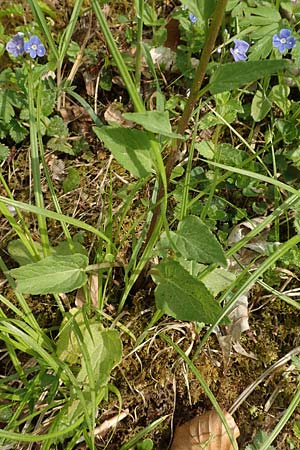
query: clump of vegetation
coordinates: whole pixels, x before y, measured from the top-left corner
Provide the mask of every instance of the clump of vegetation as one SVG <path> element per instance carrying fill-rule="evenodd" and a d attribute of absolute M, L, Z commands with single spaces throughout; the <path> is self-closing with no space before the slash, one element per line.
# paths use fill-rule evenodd
<path fill-rule="evenodd" d="M 300 237 L 298 212 L 300 163 L 299 150 L 299 3 L 294 1 L 256 0 L 203 0 L 114 2 L 102 5 L 96 0 L 71 2 L 64 11 L 48 2 L 30 0 L 2 7 L 0 30 L 0 159 L 1 267 L 0 322 L 2 361 L 0 388 L 0 448 L 45 449 L 93 449 L 146 450 L 171 448 L 174 426 L 214 407 L 231 449 L 291 449 L 299 447 L 299 400 L 298 278 Z M 233 413 L 241 434 L 239 440 L 227 423 Z M 213 450 L 213 430 L 209 428 L 209 448 Z M 199 428 L 199 444 L 204 442 Z"/>

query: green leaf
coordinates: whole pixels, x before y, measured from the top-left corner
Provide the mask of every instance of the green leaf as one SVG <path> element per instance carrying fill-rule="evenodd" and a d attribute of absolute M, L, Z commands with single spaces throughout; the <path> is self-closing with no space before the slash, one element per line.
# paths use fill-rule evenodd
<path fill-rule="evenodd" d="M 201 280 L 206 287 L 212 294 L 215 297 L 227 288 L 237 277 L 231 272 L 229 272 L 223 268 L 217 268 L 203 276 L 201 274 L 206 267 L 204 264 L 198 263 L 192 260 L 188 261 L 182 258 L 179 261 L 182 266 L 189 272 L 189 274 Z"/>
<path fill-rule="evenodd" d="M 213 159 L 214 157 L 215 151 L 214 153 L 215 145 L 213 142 L 214 141 L 205 140 L 201 140 L 200 142 L 195 143 L 195 148 L 201 156 L 207 159 Z"/>
<path fill-rule="evenodd" d="M 88 263 L 88 259 L 85 255 L 79 254 L 75 254 L 70 256 L 49 256 L 38 262 L 29 264 L 19 268 L 13 269 L 9 272 L 16 280 L 18 290 L 23 293 L 28 293 L 34 295 L 56 293 L 64 293 L 72 291 L 82 286 L 86 283 L 87 277 L 85 270 Z"/>
<path fill-rule="evenodd" d="M 94 127 L 93 129 L 100 140 L 102 140 L 107 148 L 108 148 L 119 163 L 134 176 L 138 178 L 142 178 L 148 176 L 151 172 L 152 165 L 151 144 L 151 137 L 147 132 L 134 129 L 128 129 L 120 127 L 103 126 L 102 128 Z"/>
<path fill-rule="evenodd" d="M 0 144 L 0 161 L 5 161 L 7 157 L 8 157 L 10 152 L 9 148 L 5 145 L 1 143 Z"/>
<path fill-rule="evenodd" d="M 254 120 L 254 121 L 258 122 L 264 119 L 270 110 L 272 105 L 272 103 L 269 99 L 263 92 L 258 90 L 256 92 L 251 105 L 251 115 Z"/>
<path fill-rule="evenodd" d="M 63 323 L 58 341 L 57 354 L 59 358 L 74 365 L 80 359 L 79 363 L 80 369 L 77 376 L 77 380 L 80 385 L 88 408 L 91 409 L 93 392 L 91 391 L 90 380 L 88 374 L 88 364 L 92 372 L 94 385 L 96 393 L 96 404 L 102 399 L 104 392 L 103 388 L 106 387 L 109 381 L 111 371 L 122 360 L 122 344 L 117 330 L 105 330 L 102 325 L 97 319 L 89 319 L 88 324 L 82 312 L 77 313 L 78 309 L 75 308 L 69 312 L 74 316 L 70 319 L 76 321 L 77 327 L 73 325 L 71 321 Z M 82 414 L 83 410 L 80 400 L 76 397 L 71 399 L 65 410 L 62 424 L 65 426 L 70 424 Z M 85 354 L 81 351 L 85 348 Z"/>
<path fill-rule="evenodd" d="M 152 450 L 153 448 L 153 441 L 150 439 L 146 439 L 136 445 L 136 450 Z"/>
<path fill-rule="evenodd" d="M 285 115 L 287 115 L 290 109 L 291 105 L 291 103 L 288 97 L 290 93 L 290 87 L 286 84 L 279 84 L 281 85 L 276 85 L 272 87 L 269 97 L 269 99 L 275 103 L 282 111 Z"/>
<path fill-rule="evenodd" d="M 154 110 L 152 111 L 147 111 L 143 113 L 123 113 L 123 117 L 126 119 L 136 123 L 144 127 L 144 129 L 153 133 L 160 134 L 172 138 L 180 139 L 184 139 L 183 136 L 172 132 L 171 126 L 169 118 L 169 114 L 167 111 L 163 112 Z"/>
<path fill-rule="evenodd" d="M 71 255 L 74 253 L 79 253 L 84 255 L 88 255 L 88 252 L 86 248 L 77 240 L 73 238 L 73 240 L 72 238 L 74 248 L 74 252 L 71 251 L 68 241 L 61 241 L 57 246 L 52 249 L 55 254 L 58 255 L 65 255 L 63 256 Z"/>
<path fill-rule="evenodd" d="M 205 285 L 210 292 L 215 296 L 216 296 L 221 292 L 225 290 L 236 278 L 236 277 L 232 272 L 228 272 L 228 271 L 222 268 L 218 268 L 204 276 L 201 280 Z"/>
<path fill-rule="evenodd" d="M 70 168 L 68 171 L 67 177 L 63 180 L 63 188 L 65 193 L 69 192 L 77 188 L 80 184 L 80 176 L 77 169 L 73 168 Z"/>
<path fill-rule="evenodd" d="M 78 340 L 76 336 L 76 329 L 73 322 L 74 320 L 82 333 L 85 326 L 83 314 L 82 309 L 75 308 L 71 308 L 68 312 L 69 316 L 64 318 L 60 326 L 57 342 L 56 349 L 56 353 L 59 359 L 68 363 L 73 364 L 77 363 L 82 355 L 81 354 L 80 348 Z"/>
<path fill-rule="evenodd" d="M 16 239 L 9 242 L 7 248 L 8 252 L 13 259 L 20 265 L 24 265 L 35 262 L 34 258 L 29 252 L 26 247 L 20 239 Z M 34 242 L 34 245 L 38 255 L 42 258 L 43 256 L 43 252 L 41 244 L 38 242 Z"/>
<path fill-rule="evenodd" d="M 49 89 L 48 86 L 44 85 L 43 88 L 41 109 L 42 115 L 47 117 L 48 116 L 52 113 L 55 107 L 56 99 L 56 93 L 54 89 Z"/>
<path fill-rule="evenodd" d="M 66 137 L 62 136 L 64 137 L 51 137 L 47 143 L 47 148 L 57 152 L 62 152 L 70 155 L 74 155 L 75 154 L 73 149 Z"/>
<path fill-rule="evenodd" d="M 225 267 L 227 267 L 227 262 L 222 247 L 211 232 L 208 226 L 197 217 L 195 216 L 188 216 L 180 222 L 174 238 L 174 242 L 177 249 L 185 259 L 205 263 L 216 263 Z"/>
<path fill-rule="evenodd" d="M 256 434 L 253 440 L 253 444 L 248 444 L 245 450 L 259 450 L 263 444 L 266 439 L 268 438 L 268 434 L 265 431 L 259 430 Z M 275 447 L 271 446 L 269 446 L 267 450 L 275 450 Z"/>
<path fill-rule="evenodd" d="M 190 0 L 182 0 L 181 3 L 191 12 L 199 19 L 201 19 L 205 22 L 207 22 L 213 13 L 216 5 L 216 0 L 212 0 L 208 1 L 204 0 L 200 1 Z"/>
<path fill-rule="evenodd" d="M 1 119 L 6 123 L 9 123 L 14 116 L 15 112 L 10 99 L 7 91 L 2 91 L 2 93 L 0 89 L 0 115 Z"/>
<path fill-rule="evenodd" d="M 9 133 L 12 139 L 17 143 L 19 143 L 23 141 L 26 136 L 27 136 L 29 131 L 18 121 L 14 119 L 12 119 L 9 125 Z"/>
<path fill-rule="evenodd" d="M 57 135 L 61 137 L 64 136 L 64 137 L 68 136 L 68 129 L 66 124 L 63 120 L 62 117 L 55 115 L 49 119 L 49 122 L 46 129 L 46 134 L 49 136 L 53 136 Z"/>
<path fill-rule="evenodd" d="M 218 318 L 222 311 L 221 306 L 216 302 L 211 294 L 202 282 L 191 276 L 177 261 L 167 260 L 158 265 L 152 272 L 153 279 L 158 285 L 155 290 L 155 299 L 157 308 L 162 310 L 165 313 L 179 320 L 190 321 L 197 321 L 211 324 Z"/>
<path fill-rule="evenodd" d="M 249 61 L 256 61 L 260 59 L 266 59 L 271 52 L 273 48 L 271 36 L 277 31 L 277 24 L 275 24 L 275 28 L 274 30 L 274 26 L 265 27 L 261 27 L 259 30 L 263 33 L 262 34 L 261 38 L 254 43 L 256 44 L 251 45 L 249 55 Z M 257 34 L 255 37 L 258 38 Z"/>
<path fill-rule="evenodd" d="M 91 358 L 91 362 L 93 369 L 98 371 L 96 380 L 98 387 L 105 385 L 108 381 L 109 375 L 113 367 L 120 362 L 122 355 L 122 346 L 117 331 L 110 332 L 104 330 L 102 325 L 98 322 L 93 323 L 93 319 L 89 319 L 89 329 L 87 329 L 82 310 L 73 307 L 69 312 L 72 317 L 64 319 L 61 325 L 59 335 L 57 342 L 57 355 L 60 359 L 69 363 L 74 364 L 78 362 L 79 358 L 82 358 L 82 369 L 84 366 L 85 372 L 80 375 L 81 381 L 87 377 L 86 368 L 77 337 L 78 333 L 72 321 L 75 321 L 82 335 L 82 341 L 86 346 L 89 354 Z"/>
<path fill-rule="evenodd" d="M 83 341 L 86 346 L 90 358 L 97 389 L 108 384 L 111 370 L 122 360 L 122 345 L 117 330 L 104 330 L 102 325 L 98 323 L 91 323 L 88 330 L 86 326 L 83 330 Z M 78 381 L 83 384 L 88 383 L 88 375 L 86 363 L 84 358 L 82 358 L 82 367 L 77 377 Z"/>
<path fill-rule="evenodd" d="M 269 75 L 275 74 L 286 69 L 290 64 L 288 60 L 281 60 L 249 61 L 244 61 L 229 63 L 220 66 L 212 75 L 210 81 L 210 92 L 214 94 L 235 89 Z"/>

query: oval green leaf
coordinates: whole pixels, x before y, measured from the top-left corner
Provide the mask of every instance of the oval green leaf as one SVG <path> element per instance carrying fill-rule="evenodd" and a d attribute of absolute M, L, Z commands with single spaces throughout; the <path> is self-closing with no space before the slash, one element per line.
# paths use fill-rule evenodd
<path fill-rule="evenodd" d="M 17 287 L 18 291 L 35 295 L 66 293 L 77 289 L 85 284 L 87 279 L 85 271 L 88 264 L 88 260 L 87 256 L 80 254 L 75 254 L 68 256 L 49 256 L 35 263 L 28 264 L 10 271 L 11 275 L 16 279 Z"/>

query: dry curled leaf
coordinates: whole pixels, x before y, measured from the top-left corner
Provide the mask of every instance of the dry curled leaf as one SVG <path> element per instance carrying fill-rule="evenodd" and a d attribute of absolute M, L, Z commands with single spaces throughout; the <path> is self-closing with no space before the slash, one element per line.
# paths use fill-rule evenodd
<path fill-rule="evenodd" d="M 53 180 L 61 181 L 64 177 L 65 173 L 65 164 L 63 160 L 57 158 L 57 156 L 53 154 L 51 154 L 47 159 L 48 166 L 52 175 Z"/>
<path fill-rule="evenodd" d="M 214 331 L 217 336 L 223 354 L 224 366 L 225 370 L 228 367 L 232 350 L 242 355 L 253 359 L 257 359 L 256 355 L 252 352 L 245 350 L 240 341 L 242 333 L 250 329 L 248 319 L 248 292 L 247 292 L 238 298 L 228 316 L 231 322 L 230 326 L 223 327 L 222 331 L 218 326 Z"/>
<path fill-rule="evenodd" d="M 91 301 L 91 304 L 96 308 L 98 308 L 98 274 L 92 274 L 89 279 L 88 281 L 88 285 L 87 285 L 89 289 Z M 84 290 L 83 288 L 79 288 L 76 294 L 75 305 L 80 308 L 86 303 L 85 295 Z"/>
<path fill-rule="evenodd" d="M 176 428 L 174 439 L 172 445 L 171 450 L 198 450 L 202 449 L 211 450 L 232 450 L 233 447 L 223 424 L 219 416 L 215 410 L 212 410 L 200 416 L 196 416 L 191 420 Z M 232 416 L 228 413 L 224 411 L 224 414 L 228 425 L 235 439 L 240 435 L 239 430 Z"/>
<path fill-rule="evenodd" d="M 124 109 L 122 104 L 118 102 L 115 102 L 110 104 L 104 113 L 104 117 L 107 123 L 113 125 L 117 125 L 128 128 L 133 128 L 135 125 L 132 121 L 128 120 L 126 120 L 123 116 Z"/>

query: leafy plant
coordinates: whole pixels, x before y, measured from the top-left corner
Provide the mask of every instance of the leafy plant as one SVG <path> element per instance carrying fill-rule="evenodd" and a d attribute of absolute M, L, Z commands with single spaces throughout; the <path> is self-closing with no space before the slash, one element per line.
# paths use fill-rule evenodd
<path fill-rule="evenodd" d="M 2 162 L 0 208 L 3 219 L 13 234 L 5 248 L 10 268 L 0 259 L 9 294 L 1 295 L 0 329 L 13 369 L 0 383 L 5 401 L 0 410 L 6 428 L 0 431 L 1 446 L 17 441 L 34 442 L 42 441 L 41 448 L 45 450 L 61 441 L 70 450 L 83 439 L 91 450 L 96 448 L 94 437 L 98 413 L 111 392 L 115 394 L 121 407 L 122 393 L 110 383 L 111 373 L 122 361 L 123 353 L 120 330 L 135 340 L 135 335 L 114 314 L 137 302 L 131 295 L 149 286 L 156 299 L 148 306 L 152 316 L 148 324 L 140 327 L 137 349 L 164 314 L 174 321 L 196 322 L 198 348 L 194 352 L 195 359 L 213 332 L 229 324 L 228 317 L 244 294 L 256 283 L 274 294 L 275 267 L 283 266 L 286 272 L 299 266 L 298 246 L 300 241 L 297 208 L 299 196 L 299 104 L 293 92 L 298 89 L 299 51 L 296 22 L 300 7 L 292 2 L 219 0 L 209 2 L 185 0 L 172 13 L 175 29 L 173 38 L 169 40 L 170 22 L 159 15 L 155 4 L 136 0 L 131 25 L 129 12 L 124 13 L 119 38 L 136 47 L 134 56 L 124 54 L 100 2 L 91 0 L 90 24 L 82 43 L 76 40 L 78 18 L 84 19 L 82 0 L 75 0 L 65 31 L 56 34 L 50 26 L 56 15 L 47 4 L 28 0 L 34 23 L 16 29 L 16 34 L 10 39 L 0 28 L 0 38 L 11 58 L 8 66 L 0 72 L 0 158 Z M 89 142 L 97 142 L 85 163 L 94 169 L 92 183 L 86 185 L 80 170 L 71 165 L 61 185 L 52 183 L 46 152 L 63 152 L 65 160 L 78 156 L 82 143 L 72 145 L 73 139 L 68 126 L 59 113 L 67 95 L 89 113 L 92 123 Z M 9 164 L 12 143 L 23 151 L 28 142 L 32 187 L 27 201 L 11 187 Z M 215 396 L 192 360 L 168 335 L 154 333 L 174 349 L 200 384 L 225 425 L 226 421 Z M 28 305 L 50 295 L 59 311 L 59 325 L 43 329 Z M 97 189 L 90 207 L 94 214 L 78 219 L 64 211 L 74 188 L 82 195 L 76 202 L 86 204 L 80 187 Z M 270 435 L 259 433 L 248 449 L 269 448 L 299 403 L 300 395 L 296 390 L 288 407 Z M 167 417 L 163 416 L 153 421 L 122 445 L 121 450 L 132 448 L 150 450 L 155 445 L 152 433 Z M 74 74 L 85 64 L 94 64 L 95 97 L 93 108 L 83 96 Z M 112 104 L 114 93 L 123 107 L 116 119 L 103 126 L 98 114 L 110 95 Z M 173 64 L 155 63 L 152 50 L 167 40 L 172 48 L 160 53 L 171 58 Z M 254 226 L 231 242 L 228 237 L 235 224 L 245 219 Z M 3 9 L 0 15 L 23 15 L 23 8 L 17 5 Z M 297 302 L 276 291 L 282 301 L 298 308 Z M 33 367 L 24 366 L 21 357 L 23 353 L 34 360 Z M 84 230 L 86 241 L 75 235 L 74 228 Z M 268 226 L 273 228 L 269 237 L 259 240 Z M 56 221 L 61 228 L 59 237 L 51 228 Z M 103 163 L 104 148 L 111 156 L 107 165 Z M 48 420 L 46 429 L 38 428 L 45 416 Z M 97 286 L 92 296 L 91 272 Z M 98 52 L 106 63 L 97 65 Z M 18 386 L 16 392 L 11 392 L 11 382 Z M 238 446 L 225 426 L 233 446 Z M 152 37 L 143 43 L 144 32 Z M 78 289 L 83 293 L 79 308 Z"/>

